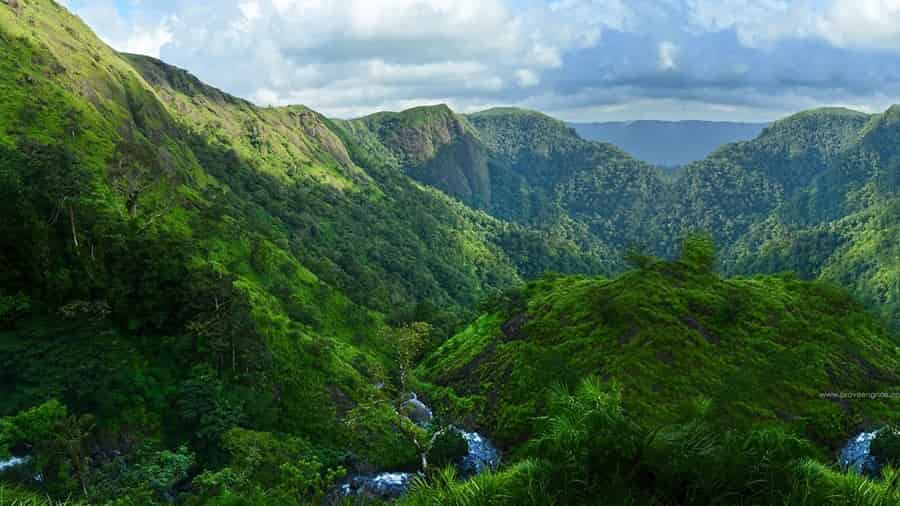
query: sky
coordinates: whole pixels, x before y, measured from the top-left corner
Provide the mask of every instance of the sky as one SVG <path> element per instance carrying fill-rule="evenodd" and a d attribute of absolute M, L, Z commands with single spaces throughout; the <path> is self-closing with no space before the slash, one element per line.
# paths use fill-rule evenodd
<path fill-rule="evenodd" d="M 568 121 L 687 119 L 770 121 L 800 110 L 823 106 L 842 106 L 877 113 L 900 100 L 900 0 L 202 0 L 64 0 L 65 4 L 117 50 L 151 55 L 188 70 L 205 82 L 261 105 L 303 104 L 330 116 L 345 118 L 427 104 L 446 103 L 459 112 L 472 112 L 495 106 L 517 106 L 539 110 Z"/>

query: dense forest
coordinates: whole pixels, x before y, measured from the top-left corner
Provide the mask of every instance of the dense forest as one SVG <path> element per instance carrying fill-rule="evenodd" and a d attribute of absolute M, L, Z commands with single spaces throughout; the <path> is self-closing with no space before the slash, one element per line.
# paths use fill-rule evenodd
<path fill-rule="evenodd" d="M 753 140 L 729 145 L 671 175 L 611 145 L 585 140 L 563 123 L 537 112 L 499 108 L 465 116 L 439 105 L 348 120 L 330 119 L 304 106 L 260 107 L 210 87 L 187 72 L 149 57 L 116 53 L 54 0 L 0 3 L 0 504 L 424 504 L 659 504 L 891 505 L 900 503 L 900 347 L 900 151 L 900 107 L 874 116 L 841 109 L 811 110 L 774 123 Z M 840 446 L 861 431 L 878 430 L 870 449 L 880 468 L 867 477 L 833 464 Z M 879 392 L 879 399 L 822 397 L 827 392 Z M 375 485 L 383 478 L 402 482 L 402 495 Z"/>

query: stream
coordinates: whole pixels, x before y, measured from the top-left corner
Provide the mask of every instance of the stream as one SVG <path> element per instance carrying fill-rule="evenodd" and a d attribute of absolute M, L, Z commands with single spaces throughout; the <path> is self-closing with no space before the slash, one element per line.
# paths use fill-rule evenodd
<path fill-rule="evenodd" d="M 339 489 L 341 496 L 372 496 L 386 499 L 397 498 L 407 491 L 414 477 L 421 473 L 395 472 L 383 472 L 375 474 L 359 474 L 350 476 Z M 500 453 L 488 438 L 476 432 L 468 432 L 451 426 L 450 430 L 457 430 L 466 442 L 468 447 L 467 454 L 455 464 L 461 477 L 472 477 L 487 469 L 494 469 L 500 464 Z M 402 413 L 420 427 L 427 428 L 434 418 L 432 410 L 413 394 L 402 405 Z"/>
<path fill-rule="evenodd" d="M 20 466 L 29 462 L 31 457 L 11 457 L 7 459 L 0 460 L 0 472 Z"/>
<path fill-rule="evenodd" d="M 871 443 L 882 429 L 866 432 L 862 432 L 848 441 L 842 449 L 839 455 L 839 464 L 842 469 L 855 471 L 860 474 L 871 477 L 880 477 L 881 466 L 875 457 L 871 455 L 870 451 Z"/>

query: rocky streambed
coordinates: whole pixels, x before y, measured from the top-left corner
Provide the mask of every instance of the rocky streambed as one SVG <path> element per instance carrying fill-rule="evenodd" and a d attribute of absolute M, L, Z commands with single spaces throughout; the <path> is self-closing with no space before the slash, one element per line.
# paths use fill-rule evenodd
<path fill-rule="evenodd" d="M 389 499 L 398 497 L 407 491 L 414 478 L 422 473 L 387 471 L 371 474 L 359 474 L 348 477 L 338 490 L 342 496 L 368 496 Z M 500 464 L 500 453 L 488 438 L 477 432 L 470 432 L 454 427 L 444 429 L 457 431 L 466 443 L 467 451 L 455 464 L 460 476 L 468 478 L 490 469 L 494 469 Z M 407 417 L 414 423 L 424 428 L 429 428 L 434 418 L 433 411 L 413 393 L 401 407 L 401 414 Z"/>
<path fill-rule="evenodd" d="M 882 429 L 871 430 L 862 432 L 850 439 L 840 451 L 838 462 L 841 468 L 848 471 L 853 471 L 872 478 L 880 478 L 883 463 L 879 462 L 877 458 L 871 454 L 871 444 L 882 431 L 891 429 L 882 428 Z"/>

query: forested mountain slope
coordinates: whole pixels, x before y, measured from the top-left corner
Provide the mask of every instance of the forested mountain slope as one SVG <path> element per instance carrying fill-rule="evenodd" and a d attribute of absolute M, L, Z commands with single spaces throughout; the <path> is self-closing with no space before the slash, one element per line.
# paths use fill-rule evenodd
<path fill-rule="evenodd" d="M 707 242 L 676 261 L 655 261 L 640 250 L 674 256 L 686 231 L 706 228 L 723 248 L 721 264 L 729 273 L 797 269 L 802 275 L 838 281 L 897 322 L 897 264 L 898 108 L 873 117 L 842 110 L 811 111 L 776 123 L 754 141 L 727 146 L 673 178 L 608 144 L 586 141 L 561 122 L 532 111 L 498 109 L 462 116 L 440 105 L 340 122 L 301 106 L 264 108 L 228 95 L 157 59 L 117 53 L 98 40 L 82 22 L 52 0 L 0 3 L 0 387 L 0 462 L 15 457 L 23 466 L 2 476 L 49 497 L 104 503 L 128 495 L 131 503 L 262 504 L 320 503 L 344 471 L 416 470 L 451 424 L 488 426 L 510 448 L 539 433 L 546 382 L 585 383 L 592 403 L 591 376 L 615 378 L 629 389 L 609 413 L 641 413 L 651 425 L 673 422 L 691 400 L 712 399 L 712 424 L 766 422 L 828 446 L 867 418 L 889 421 L 895 405 L 803 404 L 821 388 L 890 389 L 897 381 L 896 343 L 875 319 L 836 287 L 782 276 L 728 280 L 717 277 Z M 531 486 L 575 486 L 581 478 L 525 461 L 508 472 L 529 481 L 532 499 L 554 496 Z M 411 388 L 419 389 L 448 413 L 425 430 L 399 412 Z M 623 253 L 640 268 L 615 279 L 552 276 L 522 287 L 548 270 L 587 276 L 624 270 Z M 457 485 L 433 481 L 419 488 L 427 504 Z M 803 456 L 821 456 L 824 447 L 801 442 Z M 447 338 L 483 312 L 463 333 Z"/>
<path fill-rule="evenodd" d="M 898 379 L 897 340 L 845 293 L 826 283 L 802 281 L 791 275 L 724 279 L 714 272 L 715 258 L 711 241 L 701 236 L 689 238 L 678 260 L 665 261 L 647 257 L 635 258 L 636 267 L 613 279 L 581 277 L 549 276 L 495 299 L 476 322 L 432 353 L 420 366 L 421 376 L 475 398 L 483 407 L 478 420 L 509 445 L 526 441 L 541 410 L 541 393 L 556 382 L 572 385 L 585 376 L 595 375 L 621 385 L 626 408 L 653 423 L 673 422 L 699 400 L 711 402 L 711 416 L 725 427 L 746 429 L 767 424 L 787 425 L 824 445 L 838 445 L 857 419 L 895 417 L 900 403 L 870 403 L 860 399 L 843 405 L 818 397 L 818 392 L 896 390 Z"/>
<path fill-rule="evenodd" d="M 249 438 L 262 446 L 288 440 L 293 456 L 318 459 L 318 465 L 408 465 L 417 459 L 416 449 L 389 408 L 398 371 L 399 336 L 409 335 L 411 320 L 431 322 L 433 340 L 466 316 L 480 298 L 545 270 L 598 272 L 607 260 L 563 238 L 558 240 L 473 210 L 408 178 L 388 159 L 368 151 L 321 115 L 302 107 L 260 108 L 205 85 L 185 72 L 149 58 L 118 54 L 98 40 L 82 22 L 51 0 L 33 0 L 16 7 L 0 4 L 0 264 L 0 362 L 2 366 L 2 415 L 25 414 L 0 422 L 1 456 L 29 451 L 45 492 L 64 496 L 77 488 L 96 501 L 114 497 L 124 488 L 149 486 L 137 476 L 171 456 L 189 464 L 172 477 L 175 481 L 228 464 L 235 438 Z M 48 420 L 42 429 L 19 425 L 36 417 Z M 129 473 L 108 473 L 119 462 L 126 463 Z M 66 453 L 58 445 L 64 431 L 68 436 Z M 353 428 L 365 420 L 366 433 Z"/>
<path fill-rule="evenodd" d="M 793 270 L 806 277 L 833 281 L 849 288 L 873 310 L 884 315 L 895 329 L 900 323 L 900 272 L 893 233 L 900 223 L 896 212 L 900 196 L 900 167 L 896 153 L 896 140 L 900 134 L 896 120 L 899 111 L 896 106 L 881 114 L 868 116 L 848 111 L 814 111 L 798 115 L 801 122 L 813 121 L 820 133 L 794 128 L 784 134 L 778 150 L 795 154 L 759 163 L 784 190 L 783 201 L 769 214 L 755 223 L 730 246 L 724 256 L 724 267 L 731 272 L 769 272 Z M 807 138 L 814 149 L 803 149 L 797 138 Z M 789 127 L 790 118 L 782 123 Z"/>
<path fill-rule="evenodd" d="M 431 383 L 431 396 L 444 402 L 442 409 L 466 409 L 473 422 L 489 430 L 520 462 L 486 481 L 452 486 L 437 484 L 426 490 L 453 498 L 484 497 L 502 504 L 594 504 L 599 497 L 607 504 L 883 505 L 897 502 L 895 470 L 885 469 L 882 483 L 832 469 L 827 463 L 857 427 L 890 427 L 900 421 L 898 339 L 844 291 L 828 283 L 802 281 L 792 275 L 723 278 L 715 272 L 714 247 L 707 236 L 691 236 L 675 261 L 631 254 L 632 269 L 613 279 L 551 275 L 493 300 L 479 319 L 427 357 L 416 372 Z M 882 392 L 882 397 L 831 397 L 834 392 Z M 424 492 L 415 504 L 428 504 Z"/>
<path fill-rule="evenodd" d="M 674 176 L 637 161 L 611 145 L 583 140 L 567 125 L 539 113 L 508 108 L 461 116 L 439 106 L 429 115 L 421 108 L 401 113 L 382 114 L 346 123 L 355 132 L 381 132 L 367 136 L 372 147 L 387 142 L 402 159 L 417 158 L 415 167 L 401 161 L 409 174 L 498 217 L 572 238 L 579 244 L 610 248 L 619 257 L 629 246 L 668 256 L 676 255 L 680 238 L 694 230 L 708 231 L 723 248 L 721 263 L 728 272 L 749 273 L 796 269 L 803 275 L 841 282 L 896 323 L 900 312 L 896 261 L 892 246 L 871 236 L 882 236 L 894 227 L 891 211 L 900 188 L 900 171 L 893 153 L 900 130 L 896 123 L 898 107 L 876 116 L 836 107 L 806 111 L 771 124 L 756 139 L 722 146 L 707 158 L 687 165 Z M 406 117 L 404 125 L 418 125 L 412 138 L 424 140 L 440 129 L 426 124 L 434 116 L 455 127 L 459 140 L 473 156 L 455 157 L 434 149 L 417 150 L 415 155 L 402 154 L 412 148 L 398 144 L 392 125 Z M 447 180 L 478 181 L 462 190 Z M 787 259 L 802 248 L 810 258 Z"/>
<path fill-rule="evenodd" d="M 389 153 L 408 174 L 496 217 L 556 234 L 562 233 L 586 245 L 621 247 L 657 232 L 646 218 L 658 212 L 655 196 L 664 193 L 661 173 L 654 167 L 637 161 L 612 145 L 585 141 L 564 123 L 539 113 L 519 109 L 501 108 L 470 115 L 457 115 L 445 106 L 415 108 L 399 113 L 382 113 L 355 120 L 335 122 L 355 137 L 363 139 L 369 151 Z"/>

